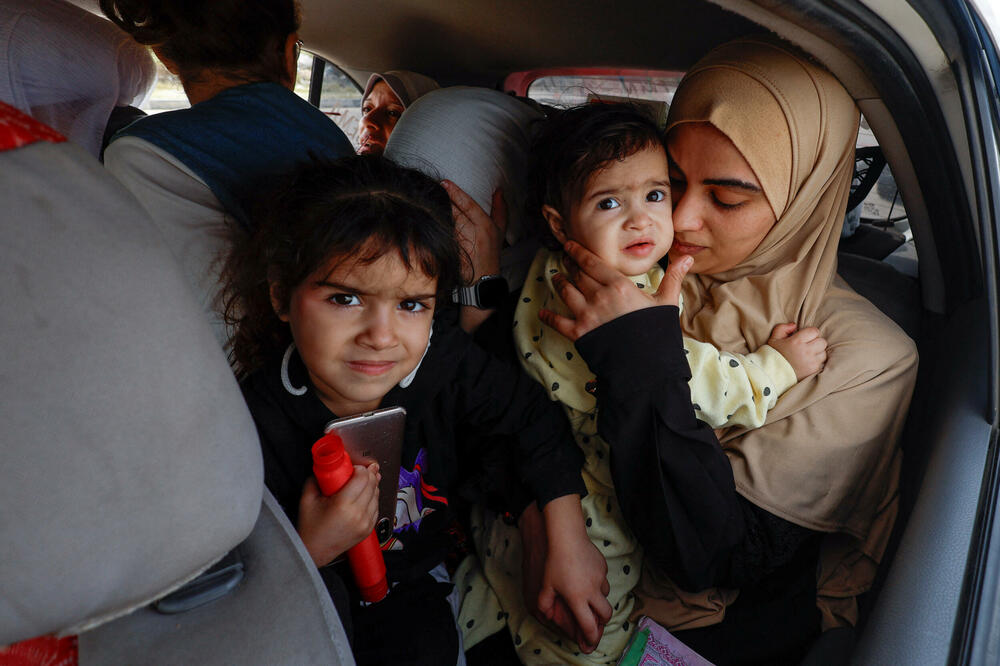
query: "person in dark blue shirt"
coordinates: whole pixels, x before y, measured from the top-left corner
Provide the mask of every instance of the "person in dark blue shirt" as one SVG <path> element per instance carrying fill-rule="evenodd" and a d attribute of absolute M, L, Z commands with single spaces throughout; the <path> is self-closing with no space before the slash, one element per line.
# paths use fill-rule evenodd
<path fill-rule="evenodd" d="M 353 148 L 344 133 L 325 115 L 293 92 L 297 59 L 301 44 L 298 39 L 299 18 L 294 0 L 263 0 L 251 3 L 234 0 L 220 0 L 204 3 L 166 3 L 150 0 L 100 0 L 104 14 L 141 44 L 150 45 L 165 67 L 179 78 L 192 107 L 142 117 L 115 134 L 105 152 L 105 166 L 135 195 L 156 222 L 215 326 L 220 343 L 227 339 L 218 314 L 218 269 L 229 246 L 231 233 L 249 230 L 248 202 L 272 180 L 315 155 L 331 158 L 353 154 Z"/>

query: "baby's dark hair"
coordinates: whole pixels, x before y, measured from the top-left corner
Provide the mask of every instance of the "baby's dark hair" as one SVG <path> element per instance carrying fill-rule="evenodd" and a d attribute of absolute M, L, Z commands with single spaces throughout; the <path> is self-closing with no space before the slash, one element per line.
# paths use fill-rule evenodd
<path fill-rule="evenodd" d="M 605 167 L 614 160 L 622 160 L 650 146 L 663 145 L 662 132 L 650 114 L 644 108 L 628 103 L 610 103 L 594 102 L 553 112 L 540 126 L 532 147 L 532 163 L 529 181 L 532 185 L 532 194 L 528 197 L 529 219 L 537 219 L 539 236 L 552 247 L 559 247 L 541 216 L 542 206 L 549 205 L 556 209 L 564 218 L 568 218 L 573 205 L 583 194 L 590 176 Z"/>
<path fill-rule="evenodd" d="M 205 70 L 214 70 L 227 76 L 248 82 L 261 81 L 288 83 L 288 77 L 284 49 L 287 37 L 299 29 L 300 19 L 296 0 L 100 0 L 100 8 L 106 16 L 140 43 L 157 47 L 166 58 L 176 63 L 182 80 L 198 80 Z"/>
<path fill-rule="evenodd" d="M 238 229 L 232 250 L 222 271 L 225 321 L 234 333 L 229 354 L 239 378 L 250 373 L 284 350 L 292 340 L 288 325 L 278 319 L 271 302 L 271 284 L 275 284 L 275 296 L 282 311 L 287 311 L 293 290 L 335 258 L 369 264 L 390 253 L 398 253 L 408 270 L 418 270 L 437 281 L 439 300 L 461 283 L 463 266 L 448 194 L 438 182 L 413 169 L 401 167 L 380 156 L 352 156 L 332 162 L 318 162 L 298 168 L 272 190 L 263 194 L 250 219 L 255 231 L 249 235 Z"/>

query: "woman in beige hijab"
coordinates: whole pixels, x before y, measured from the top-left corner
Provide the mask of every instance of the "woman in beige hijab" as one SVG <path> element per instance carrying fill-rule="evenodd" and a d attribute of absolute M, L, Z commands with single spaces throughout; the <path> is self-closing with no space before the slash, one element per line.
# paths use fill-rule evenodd
<path fill-rule="evenodd" d="M 715 663 L 796 663 L 820 631 L 857 621 L 856 596 L 869 589 L 896 516 L 900 457 L 898 440 L 916 377 L 917 355 L 912 339 L 837 276 L 836 251 L 852 175 L 859 114 L 849 95 L 830 74 L 792 48 L 770 39 L 741 39 L 716 48 L 688 71 L 674 98 L 666 125 L 675 233 L 666 285 L 655 298 L 618 284 L 622 279 L 577 245 L 566 248 L 582 269 L 572 284 L 561 279 L 561 295 L 577 317 L 574 321 L 543 312 L 542 319 L 576 341 L 577 349 L 597 375 L 600 434 L 611 444 L 614 485 L 626 520 L 645 550 L 642 580 L 636 589 L 637 615 L 649 615 Z M 686 383 L 690 375 L 679 340 L 682 333 L 729 351 L 746 353 L 765 343 L 774 325 L 790 321 L 818 328 L 829 343 L 826 367 L 784 393 L 762 428 L 715 433 L 694 418 Z M 688 261 L 691 270 L 682 287 L 684 309 L 678 320 L 675 302 L 669 285 Z"/>

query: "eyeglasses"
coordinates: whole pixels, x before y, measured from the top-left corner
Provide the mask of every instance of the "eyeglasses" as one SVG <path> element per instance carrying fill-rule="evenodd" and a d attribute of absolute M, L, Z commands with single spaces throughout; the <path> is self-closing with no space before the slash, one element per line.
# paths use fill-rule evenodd
<path fill-rule="evenodd" d="M 294 60 L 297 62 L 301 53 L 303 43 L 301 39 L 296 40 L 294 47 Z"/>

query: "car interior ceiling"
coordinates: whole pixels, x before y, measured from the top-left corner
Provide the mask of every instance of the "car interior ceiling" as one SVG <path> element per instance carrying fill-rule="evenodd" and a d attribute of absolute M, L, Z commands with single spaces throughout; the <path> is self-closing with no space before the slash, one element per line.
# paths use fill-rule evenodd
<path fill-rule="evenodd" d="M 943 355 L 939 343 L 942 325 L 961 303 L 977 298 L 983 287 L 970 196 L 972 178 L 960 147 L 966 132 L 962 109 L 937 108 L 933 91 L 962 85 L 945 66 L 938 80 L 928 81 L 913 63 L 939 60 L 946 63 L 957 57 L 935 41 L 917 47 L 889 34 L 879 35 L 852 28 L 839 0 L 824 3 L 802 0 L 779 3 L 738 0 L 658 0 L 609 3 L 598 0 L 543 2 L 520 0 L 499 4 L 486 0 L 451 3 L 387 0 L 358 3 L 342 0 L 301 0 L 303 20 L 300 35 L 307 49 L 343 68 L 363 83 L 366 72 L 406 68 L 431 75 L 444 84 L 498 86 L 509 72 L 545 67 L 596 66 L 684 70 L 711 47 L 743 34 L 771 30 L 797 43 L 822 61 L 851 92 L 878 140 L 899 189 L 919 253 L 920 281 L 903 276 L 882 262 L 853 255 L 841 259 L 841 269 L 854 275 L 849 281 L 917 338 L 921 354 L 921 372 L 911 414 L 929 412 L 928 377 Z M 919 437 L 924 426 L 910 418 L 904 436 L 904 480 L 910 480 L 897 533 L 901 532 L 927 462 Z M 97 1 L 77 0 L 93 11 Z"/>
<path fill-rule="evenodd" d="M 943 280 L 919 180 L 895 117 L 905 115 L 898 101 L 893 109 L 879 93 L 887 78 L 854 55 L 867 36 L 855 34 L 853 43 L 796 10 L 817 4 L 809 1 L 762 7 L 746 0 L 652 2 L 644 0 L 616 4 L 612 10 L 603 2 L 506 3 L 499 11 L 492 3 L 474 1 L 455 6 L 429 2 L 379 2 L 360 6 L 346 1 L 304 0 L 301 35 L 307 48 L 363 80 L 368 72 L 397 68 L 424 72 L 444 84 L 497 86 L 509 72 L 545 67 L 602 66 L 683 71 L 712 46 L 739 35 L 770 29 L 800 44 L 830 68 L 858 101 L 888 159 L 920 249 L 921 284 L 924 306 L 934 312 L 944 312 Z M 670 31 L 670 25 L 685 25 L 684 31 Z M 636 22 L 635 16 L 648 16 L 653 20 Z M 921 61 L 934 56 L 920 53 Z"/>

